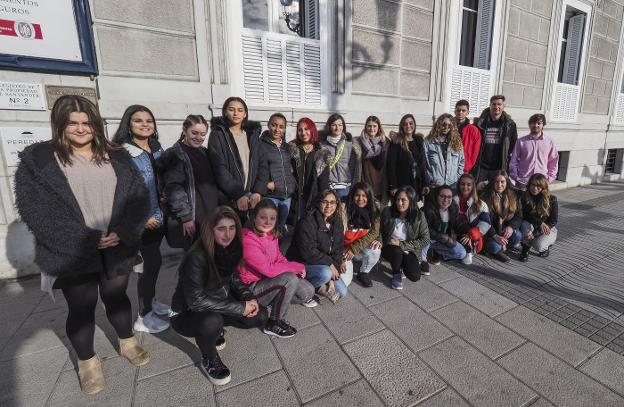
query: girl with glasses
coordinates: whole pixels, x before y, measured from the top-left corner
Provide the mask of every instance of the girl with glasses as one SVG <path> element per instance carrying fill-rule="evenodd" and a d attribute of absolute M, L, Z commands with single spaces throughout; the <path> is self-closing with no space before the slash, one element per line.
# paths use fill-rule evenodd
<path fill-rule="evenodd" d="M 529 179 L 527 186 L 527 190 L 523 193 L 522 198 L 523 213 L 524 219 L 521 226 L 522 236 L 522 250 L 519 259 L 524 262 L 528 261 L 528 255 L 531 248 L 537 251 L 541 257 L 547 257 L 550 252 L 549 248 L 554 244 L 557 238 L 558 203 L 556 196 L 550 194 L 549 189 L 548 180 L 545 175 L 538 173 L 532 175 Z"/>
<path fill-rule="evenodd" d="M 438 118 L 424 142 L 424 148 L 430 189 L 444 185 L 448 185 L 454 188 L 459 178 L 464 172 L 464 156 L 462 140 L 453 116 L 449 114 L 442 114 Z"/>

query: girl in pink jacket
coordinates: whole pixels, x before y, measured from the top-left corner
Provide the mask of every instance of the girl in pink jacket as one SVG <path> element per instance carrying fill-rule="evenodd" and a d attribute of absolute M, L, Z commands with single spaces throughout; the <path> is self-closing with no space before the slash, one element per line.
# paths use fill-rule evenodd
<path fill-rule="evenodd" d="M 288 338 L 296 335 L 296 329 L 288 324 L 284 319 L 290 303 L 300 303 L 307 307 L 314 307 L 318 303 L 313 299 L 314 287 L 305 278 L 305 268 L 303 264 L 287 260 L 280 252 L 277 227 L 278 209 L 271 200 L 265 199 L 258 204 L 250 217 L 247 228 L 243 228 L 243 260 L 239 267 L 239 272 L 242 282 L 247 284 L 256 297 L 258 302 L 264 306 L 271 306 L 271 312 L 269 321 L 264 329 L 264 333 L 282 338 Z"/>

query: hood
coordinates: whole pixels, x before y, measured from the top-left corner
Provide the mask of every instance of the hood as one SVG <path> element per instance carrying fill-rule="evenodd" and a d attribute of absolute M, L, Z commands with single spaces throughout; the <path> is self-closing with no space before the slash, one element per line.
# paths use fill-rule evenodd
<path fill-rule="evenodd" d="M 222 116 L 218 117 L 213 117 L 210 121 L 211 128 L 220 128 L 224 131 L 228 131 L 229 127 L 228 119 Z M 255 121 L 247 120 L 243 126 L 242 126 L 246 133 L 251 133 L 261 130 L 261 126 L 260 122 Z"/>

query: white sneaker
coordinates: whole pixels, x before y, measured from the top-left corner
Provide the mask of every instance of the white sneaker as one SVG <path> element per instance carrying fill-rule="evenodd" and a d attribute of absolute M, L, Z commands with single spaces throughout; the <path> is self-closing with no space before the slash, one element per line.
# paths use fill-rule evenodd
<path fill-rule="evenodd" d="M 161 332 L 169 328 L 170 325 L 169 322 L 162 320 L 156 316 L 154 312 L 150 312 L 143 317 L 139 315 L 133 326 L 134 330 L 138 332 L 157 333 Z"/>
<path fill-rule="evenodd" d="M 166 316 L 170 314 L 171 310 L 170 306 L 166 304 L 164 304 L 160 302 L 155 298 L 153 298 L 152 303 L 152 311 L 156 314 L 160 316 Z"/>
<path fill-rule="evenodd" d="M 473 261 L 473 255 L 470 251 L 469 253 L 467 253 L 465 257 L 462 259 L 462 263 L 466 265 L 471 265 Z"/>
<path fill-rule="evenodd" d="M 306 307 L 311 308 L 318 306 L 318 302 L 312 298 L 302 303 L 302 305 Z"/>

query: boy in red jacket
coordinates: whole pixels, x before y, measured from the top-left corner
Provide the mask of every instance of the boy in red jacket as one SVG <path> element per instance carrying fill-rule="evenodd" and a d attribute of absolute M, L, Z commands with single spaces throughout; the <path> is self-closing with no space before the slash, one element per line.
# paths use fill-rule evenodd
<path fill-rule="evenodd" d="M 481 135 L 479 130 L 475 125 L 471 124 L 467 116 L 470 110 L 469 101 L 461 99 L 455 104 L 455 118 L 463 143 L 465 163 L 464 166 L 464 173 L 469 173 L 472 169 L 476 162 L 478 157 L 481 143 Z"/>

